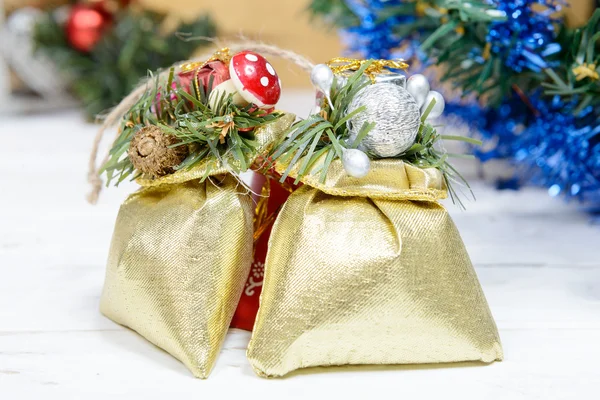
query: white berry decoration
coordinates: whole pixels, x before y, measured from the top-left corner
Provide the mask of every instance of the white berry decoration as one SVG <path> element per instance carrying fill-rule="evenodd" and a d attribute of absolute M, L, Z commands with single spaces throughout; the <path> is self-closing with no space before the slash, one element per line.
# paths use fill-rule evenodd
<path fill-rule="evenodd" d="M 367 175 L 370 169 L 370 160 L 368 156 L 362 151 L 357 149 L 344 149 L 342 157 L 342 163 L 346 173 L 352 177 L 357 178 L 361 178 Z"/>
<path fill-rule="evenodd" d="M 434 91 L 430 91 L 427 96 L 424 104 L 422 105 L 421 110 L 422 114 L 427 109 L 432 101 L 435 100 L 435 103 L 428 115 L 427 119 L 433 119 L 437 118 L 442 115 L 445 107 L 445 102 L 443 96 L 438 92 Z"/>
<path fill-rule="evenodd" d="M 415 74 L 408 78 L 406 86 L 406 90 L 411 94 L 417 103 L 420 108 L 425 102 L 430 89 L 430 85 L 428 79 L 424 75 L 420 74 Z"/>
<path fill-rule="evenodd" d="M 325 64 L 319 64 L 314 66 L 311 72 L 311 81 L 314 86 L 320 91 L 324 94 L 328 101 L 331 109 L 334 109 L 333 104 L 331 100 L 330 95 L 331 90 L 334 79 L 334 75 L 331 69 Z"/>

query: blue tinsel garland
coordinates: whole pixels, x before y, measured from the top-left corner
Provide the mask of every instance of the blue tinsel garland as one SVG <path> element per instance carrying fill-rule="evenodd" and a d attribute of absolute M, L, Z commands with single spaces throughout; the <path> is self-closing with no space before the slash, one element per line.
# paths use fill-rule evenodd
<path fill-rule="evenodd" d="M 465 106 L 450 103 L 446 112 L 462 117 L 479 131 L 483 139 L 495 143 L 492 149 L 476 151 L 476 155 L 483 161 L 495 158 L 509 159 L 516 165 L 521 178 L 548 188 L 550 195 L 563 195 L 600 205 L 600 117 L 589 107 L 575 116 L 571 104 L 566 104 L 558 97 L 541 97 L 534 94 L 527 105 L 519 96 L 507 100 L 497 109 L 483 109 L 476 105 Z M 527 70 L 538 73 L 544 68 L 553 66 L 551 56 L 560 51 L 560 45 L 555 42 L 557 21 L 553 15 L 562 3 L 552 0 L 515 0 L 511 1 L 489 0 L 490 4 L 507 15 L 507 20 L 492 23 L 487 38 L 492 53 L 501 57 L 506 67 L 518 72 Z M 416 18 L 407 16 L 396 16 L 381 20 L 378 16 L 388 7 L 393 7 L 406 2 L 401 0 L 345 0 L 349 7 L 359 17 L 360 25 L 343 31 L 349 51 L 365 58 L 421 57 L 416 36 L 400 38 L 394 34 L 394 27 Z M 543 5 L 547 10 L 534 12 L 532 7 Z M 473 61 L 477 62 L 481 55 L 473 53 Z M 409 49 L 403 54 L 398 53 L 400 48 Z"/>
<path fill-rule="evenodd" d="M 359 19 L 360 25 L 342 30 L 342 38 L 349 53 L 356 53 L 365 58 L 383 59 L 398 58 L 409 59 L 418 48 L 418 44 L 410 38 L 401 38 L 394 33 L 394 27 L 414 20 L 416 17 L 408 16 L 404 17 L 396 16 L 381 20 L 379 16 L 382 11 L 389 7 L 401 5 L 404 0 L 346 0 L 346 4 Z M 406 50 L 401 54 L 400 47 L 409 44 Z"/>
<path fill-rule="evenodd" d="M 499 158 L 512 160 L 521 175 L 534 184 L 546 186 L 551 197 L 561 195 L 587 202 L 600 204 L 600 127 L 597 123 L 597 118 L 590 107 L 582 111 L 576 118 L 570 111 L 570 105 L 566 105 L 556 96 L 550 102 L 542 100 L 537 96 L 530 98 L 532 110 L 517 97 L 506 101 L 498 109 L 482 110 L 477 106 L 467 106 L 450 103 L 447 108 L 447 113 L 468 121 L 484 142 L 482 149 L 475 149 L 475 154 L 483 161 Z M 488 149 L 486 143 L 493 142 L 493 146 Z"/>
<path fill-rule="evenodd" d="M 539 73 L 544 68 L 551 66 L 546 59 L 548 57 L 559 52 L 562 48 L 555 42 L 556 36 L 554 24 L 560 22 L 559 18 L 553 17 L 561 8 L 559 3 L 553 0 L 516 0 L 512 1 L 490 1 L 496 8 L 507 16 L 506 21 L 492 22 L 485 41 L 491 45 L 490 51 L 503 59 L 505 66 L 517 72 L 521 72 L 526 69 Z M 538 5 L 544 6 L 543 10 L 534 11 L 531 6 Z"/>
<path fill-rule="evenodd" d="M 591 108 L 586 109 L 576 117 L 570 112 L 570 106 L 563 103 L 559 97 L 554 97 L 550 102 L 534 99 L 532 103 L 539 113 L 527 126 L 523 132 L 515 137 L 512 142 L 514 160 L 518 165 L 525 166 L 532 172 L 531 180 L 537 184 L 548 186 L 550 194 L 555 196 L 560 194 L 586 201 L 600 201 L 600 126 L 592 126 L 594 118 Z"/>

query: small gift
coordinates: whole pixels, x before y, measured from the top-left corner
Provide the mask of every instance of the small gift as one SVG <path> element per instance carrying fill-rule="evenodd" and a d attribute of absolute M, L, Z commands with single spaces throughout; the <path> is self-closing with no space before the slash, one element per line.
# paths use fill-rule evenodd
<path fill-rule="evenodd" d="M 413 75 L 408 80 L 401 74 L 389 71 L 406 68 L 406 64 L 384 60 L 334 60 L 328 65 L 317 65 L 312 72 L 312 80 L 323 93 L 318 99 L 319 111 L 290 128 L 288 136 L 271 154 L 283 179 L 291 178 L 304 185 L 291 194 L 276 220 L 270 239 L 260 306 L 247 354 L 253 368 L 260 376 L 277 377 L 304 367 L 356 364 L 403 364 L 501 360 L 503 356 L 497 329 L 460 236 L 447 211 L 438 201 L 449 194 L 457 198 L 453 185 L 462 178 L 447 161 L 447 156 L 436 144 L 442 137 L 429 121 L 443 113 L 444 103 L 440 94 L 429 90 L 429 83 L 423 75 Z"/>
<path fill-rule="evenodd" d="M 131 176 L 143 187 L 123 202 L 117 219 L 108 261 L 105 283 L 100 306 L 102 313 L 116 322 L 134 330 L 184 363 L 196 377 L 206 378 L 214 365 L 246 282 L 252 261 L 254 204 L 248 190 L 238 178 L 239 174 L 248 170 L 293 123 L 295 116 L 272 111 L 280 95 L 280 83 L 271 65 L 258 53 L 245 50 L 231 56 L 223 49 L 205 62 L 188 63 L 150 80 L 146 88 L 122 118 L 121 129 L 103 169 L 111 181 L 120 182 Z"/>

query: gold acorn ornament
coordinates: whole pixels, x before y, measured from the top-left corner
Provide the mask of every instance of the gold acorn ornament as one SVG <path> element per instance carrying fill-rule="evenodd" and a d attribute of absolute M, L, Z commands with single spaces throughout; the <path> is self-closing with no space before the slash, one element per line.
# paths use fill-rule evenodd
<path fill-rule="evenodd" d="M 158 126 L 145 126 L 135 133 L 131 141 L 128 152 L 129 157 L 135 169 L 145 174 L 155 177 L 163 176 L 174 172 L 176 166 L 180 164 L 189 154 L 189 150 L 187 145 L 175 146 L 180 141 L 175 136 L 165 134 Z"/>

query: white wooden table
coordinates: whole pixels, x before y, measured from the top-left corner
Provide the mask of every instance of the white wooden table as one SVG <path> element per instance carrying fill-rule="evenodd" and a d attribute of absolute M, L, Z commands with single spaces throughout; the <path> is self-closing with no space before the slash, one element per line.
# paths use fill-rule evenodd
<path fill-rule="evenodd" d="M 99 313 L 98 306 L 109 244 L 119 204 L 134 188 L 133 184 L 106 191 L 95 208 L 85 203 L 87 154 L 96 128 L 83 122 L 79 113 L 73 111 L 29 117 L 0 115 L 0 399 L 71 399 L 256 398 L 372 398 L 551 399 L 600 399 L 600 227 L 571 205 L 549 198 L 543 190 L 527 189 L 517 192 L 497 192 L 481 182 L 473 182 L 478 199 L 465 213 L 448 204 L 467 245 L 500 330 L 506 361 L 487 366 L 473 365 L 325 368 L 301 372 L 279 380 L 263 380 L 253 373 L 244 355 L 250 333 L 231 330 L 215 369 L 207 381 L 195 380 L 183 365 L 130 330 L 113 323 Z M 285 99 L 282 108 L 303 112 L 311 108 L 310 96 L 295 94 Z"/>

